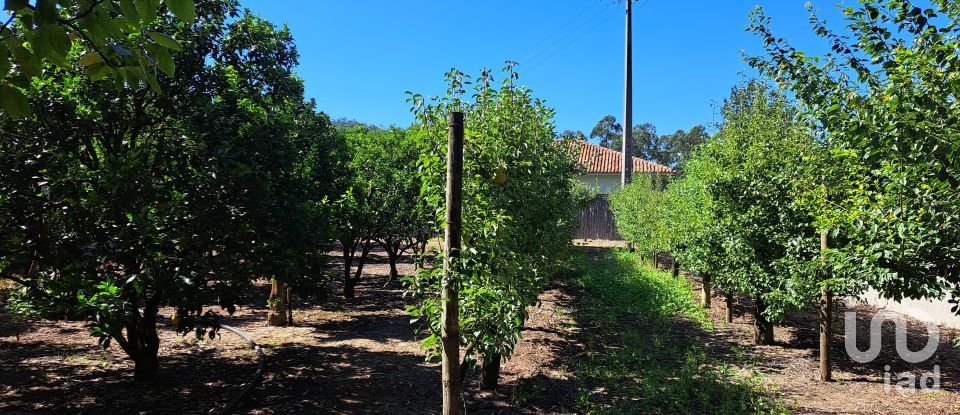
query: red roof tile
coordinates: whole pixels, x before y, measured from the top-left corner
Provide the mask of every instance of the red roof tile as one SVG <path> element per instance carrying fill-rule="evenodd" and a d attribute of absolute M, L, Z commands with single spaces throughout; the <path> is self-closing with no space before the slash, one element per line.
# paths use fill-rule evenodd
<path fill-rule="evenodd" d="M 622 160 L 622 156 L 621 152 L 603 147 L 585 141 L 573 140 L 571 147 L 572 150 L 579 151 L 578 158 L 578 163 L 584 170 L 584 174 L 615 174 L 621 172 Z M 633 157 L 633 173 L 651 173 L 672 174 L 676 171 L 669 167 L 636 157 Z"/>

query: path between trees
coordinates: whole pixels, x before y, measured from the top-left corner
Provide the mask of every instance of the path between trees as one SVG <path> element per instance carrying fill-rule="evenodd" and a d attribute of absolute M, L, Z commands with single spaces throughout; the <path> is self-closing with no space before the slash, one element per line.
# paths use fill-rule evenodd
<path fill-rule="evenodd" d="M 842 338 L 834 339 L 838 382 L 827 384 L 816 383 L 816 327 L 813 315 L 791 316 L 789 328 L 778 327 L 779 346 L 752 347 L 746 301 L 737 302 L 738 317 L 731 326 L 723 323 L 723 301 L 715 298 L 709 316 L 716 329 L 703 330 L 695 319 L 679 316 L 660 329 L 647 321 L 615 313 L 581 277 L 567 275 L 551 286 L 530 309 L 530 316 L 513 358 L 504 363 L 500 389 L 495 393 L 477 392 L 475 374 L 468 377 L 467 412 L 486 414 L 616 412 L 620 409 L 642 407 L 659 414 L 679 403 L 655 399 L 644 402 L 644 389 L 656 385 L 655 396 L 672 397 L 690 390 L 776 401 L 796 413 L 829 414 L 921 413 L 926 414 L 960 413 L 957 372 L 958 350 L 946 344 L 956 332 L 942 332 L 943 344 L 935 359 L 941 368 L 944 391 L 931 394 L 904 394 L 883 391 L 883 367 L 855 365 L 845 359 Z M 240 406 L 240 413 L 261 414 L 314 413 L 352 414 L 359 413 L 422 414 L 440 410 L 439 366 L 425 362 L 417 337 L 404 310 L 408 301 L 397 284 L 386 285 L 389 272 L 385 255 L 375 252 L 358 289 L 358 298 L 348 303 L 336 296 L 322 305 L 304 301 L 295 313 L 295 327 L 265 327 L 267 285 L 228 321 L 250 334 L 268 353 L 265 379 Z M 0 413 L 114 413 L 120 407 L 131 413 L 202 413 L 227 403 L 255 369 L 256 359 L 242 340 L 225 333 L 220 339 L 199 343 L 191 337 L 180 338 L 169 328 L 162 329 L 162 377 L 157 385 L 139 385 L 129 381 L 130 364 L 116 347 L 103 351 L 80 322 L 45 321 L 15 324 L 6 316 L 0 316 Z M 587 248 L 586 267 L 605 266 L 605 250 Z M 649 365 L 619 372 L 605 365 L 612 363 Z M 924 340 L 914 333 L 923 326 L 912 324 L 911 346 L 916 351 Z M 888 333 L 882 357 L 894 354 L 892 333 Z M 624 374 L 643 377 L 618 380 L 623 389 L 603 383 Z M 893 367 L 895 372 L 924 370 L 923 364 Z M 864 325 L 875 310 L 866 306 L 858 308 Z M 411 263 L 402 263 L 400 273 L 413 272 Z M 666 353 L 673 350 L 700 350 L 704 353 Z M 620 318 L 608 320 L 601 318 L 605 310 Z"/>

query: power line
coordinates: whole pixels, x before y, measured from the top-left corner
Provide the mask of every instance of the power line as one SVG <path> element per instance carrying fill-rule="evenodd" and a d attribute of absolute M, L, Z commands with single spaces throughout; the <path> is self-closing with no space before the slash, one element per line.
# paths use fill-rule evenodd
<path fill-rule="evenodd" d="M 576 15 L 557 28 L 545 37 L 529 48 L 520 54 L 516 56 L 516 60 L 518 61 L 526 55 L 531 52 L 535 50 L 536 48 L 561 31 L 587 12 L 595 7 L 602 2 L 598 1 L 594 1 L 593 3 L 584 9 Z"/>
<path fill-rule="evenodd" d="M 607 23 L 611 17 L 615 15 L 620 10 L 613 10 L 613 12 L 608 12 L 608 14 L 599 20 L 596 24 L 580 34 L 558 49 L 555 50 L 551 53 L 533 64 L 525 70 L 528 74 L 535 68 L 547 62 L 558 53 L 564 50 L 603 24 Z"/>
<path fill-rule="evenodd" d="M 592 15 L 587 19 L 583 20 L 573 28 L 562 35 L 545 47 L 541 49 L 528 60 L 531 62 L 537 62 L 545 54 L 551 50 L 556 46 L 567 40 L 571 36 L 577 33 L 586 26 L 595 21 L 596 18 L 599 17 L 610 10 L 601 9 L 596 13 Z M 593 29 L 591 27 L 588 31 Z"/>

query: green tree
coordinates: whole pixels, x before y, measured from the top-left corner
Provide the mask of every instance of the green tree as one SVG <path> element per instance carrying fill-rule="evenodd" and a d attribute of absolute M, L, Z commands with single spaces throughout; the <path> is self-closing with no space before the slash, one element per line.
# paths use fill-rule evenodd
<path fill-rule="evenodd" d="M 352 159 L 352 174 L 360 187 L 366 189 L 365 217 L 370 226 L 365 239 L 369 242 L 375 241 L 383 246 L 388 256 L 391 280 L 398 280 L 397 263 L 403 253 L 415 247 L 417 242 L 430 237 L 425 233 L 431 225 L 427 222 L 432 219 L 432 213 L 428 214 L 420 199 L 421 182 L 417 164 L 419 158 L 418 145 L 411 133 L 396 127 L 384 130 L 372 130 L 365 127 L 355 127 L 347 131 Z"/>
<path fill-rule="evenodd" d="M 752 82 L 734 90 L 733 96 L 749 97 L 750 106 L 739 105 L 740 101 L 733 99 L 724 108 L 724 120 L 720 131 L 696 152 L 684 179 L 672 186 L 678 213 L 671 221 L 678 227 L 676 247 L 678 255 L 688 268 L 714 276 L 721 287 L 748 295 L 755 300 L 755 339 L 758 344 L 773 343 L 773 323 L 781 318 L 786 311 L 802 307 L 815 297 L 817 291 L 811 282 L 819 256 L 819 239 L 810 215 L 798 204 L 795 189 L 797 167 L 803 163 L 803 155 L 811 153 L 816 145 L 808 127 L 796 120 L 796 111 L 787 101 L 784 94 L 758 82 Z M 695 217 L 699 215 L 709 215 L 702 220 Z"/>
<path fill-rule="evenodd" d="M 667 215 L 668 203 L 666 199 L 667 195 L 650 180 L 644 180 L 638 177 L 631 183 L 610 195 L 610 206 L 614 214 L 618 233 L 634 245 L 635 249 L 645 253 L 650 253 L 655 256 L 660 252 L 668 251 L 672 244 L 670 240 L 671 232 L 668 228 Z"/>
<path fill-rule="evenodd" d="M 515 83 L 518 76 L 508 61 L 504 80 L 497 87 L 489 70 L 483 71 L 475 84 L 472 101 L 464 101 L 467 76 L 455 70 L 447 74 L 448 93 L 438 101 L 430 103 L 413 93 L 410 100 L 417 118 L 415 131 L 423 146 L 420 164 L 424 181 L 422 195 L 432 212 L 443 212 L 447 139 L 446 114 L 456 110 L 465 112 L 466 137 L 464 155 L 463 216 L 463 245 L 460 259 L 453 266 L 460 299 L 460 343 L 466 347 L 465 364 L 473 363 L 479 357 L 483 359 L 481 386 L 488 389 L 496 386 L 501 358 L 512 353 L 527 315 L 526 307 L 533 303 L 553 273 L 557 271 L 568 251 L 577 208 L 572 185 L 576 172 L 576 165 L 565 143 L 555 141 L 552 120 L 554 112 L 533 96 L 530 90 Z M 416 320 L 424 323 L 432 334 L 423 344 L 435 357 L 439 351 L 441 304 L 437 294 L 448 277 L 440 267 L 422 269 L 416 276 L 407 279 L 411 290 L 420 295 L 421 303 L 409 310 Z M 442 216 L 436 216 L 435 227 L 444 222 Z"/>
<path fill-rule="evenodd" d="M 158 74 L 173 76 L 175 65 L 170 53 L 181 49 L 180 42 L 170 35 L 173 27 L 166 15 L 170 12 L 188 25 L 194 24 L 197 11 L 193 0 L 60 0 L 6 0 L 3 8 L 10 16 L 0 19 L 0 109 L 13 117 L 27 116 L 31 110 L 27 96 L 31 88 L 31 80 L 39 76 L 45 64 L 52 63 L 63 69 L 79 66 L 87 76 L 96 80 L 112 75 L 120 86 L 126 83 L 143 83 L 159 90 Z"/>
<path fill-rule="evenodd" d="M 858 272 L 885 296 L 897 300 L 904 298 L 939 297 L 951 289 L 955 297 L 960 295 L 960 227 L 948 225 L 958 221 L 960 176 L 956 175 L 960 145 L 958 126 L 959 112 L 955 104 L 960 42 L 957 35 L 960 7 L 953 1 L 932 1 L 926 9 L 908 1 L 868 0 L 843 9 L 846 21 L 839 33 L 811 11 L 812 29 L 828 43 L 832 52 L 822 57 L 807 56 L 774 35 L 761 8 L 754 11 L 749 29 L 763 40 L 767 54 L 749 59 L 750 64 L 788 87 L 821 127 L 830 152 L 820 176 L 832 181 L 810 205 L 821 225 L 841 241 L 827 252 L 832 270 L 839 275 Z"/>
<path fill-rule="evenodd" d="M 558 137 L 559 139 L 564 140 L 573 140 L 586 141 L 587 139 L 586 135 L 582 131 L 576 130 L 577 131 L 571 130 L 564 130 Z"/>
<path fill-rule="evenodd" d="M 637 124 L 633 128 L 633 137 L 634 143 L 633 156 L 665 165 L 671 165 L 671 149 L 668 142 L 661 136 L 657 134 L 656 127 L 650 123 Z M 621 138 L 618 144 L 622 142 Z"/>
<path fill-rule="evenodd" d="M 613 115 L 606 115 L 601 119 L 591 131 L 590 138 L 594 138 L 599 139 L 599 145 L 603 147 L 615 149 L 620 149 L 622 141 L 623 128 Z"/>
<path fill-rule="evenodd" d="M 661 162 L 662 164 L 675 167 L 682 167 L 685 161 L 689 159 L 694 148 L 704 143 L 709 139 L 709 135 L 703 125 L 695 125 L 686 131 L 681 129 L 669 135 L 661 136 L 667 155 Z"/>
<path fill-rule="evenodd" d="M 291 73 L 297 56 L 289 33 L 249 14 L 239 15 L 236 2 L 198 2 L 199 25 L 180 27 L 169 16 L 164 26 L 172 29 L 184 49 L 173 56 L 178 70 L 173 76 L 159 76 L 162 93 L 144 84 L 129 84 L 119 89 L 113 83 L 89 79 L 76 68 L 49 68 L 50 76 L 34 83 L 30 95 L 37 116 L 19 119 L 0 114 L 0 128 L 9 140 L 0 141 L 0 228 L 0 275 L 20 281 L 27 293 L 24 298 L 40 309 L 49 304 L 68 305 L 77 316 L 92 319 L 92 332 L 106 346 L 115 341 L 135 362 L 135 379 L 150 379 L 159 367 L 158 311 L 161 306 L 175 306 L 179 332 L 217 330 L 217 315 L 201 312 L 204 305 L 218 302 L 229 312 L 254 277 L 275 276 L 283 283 L 317 276 L 320 258 L 314 234 L 324 231 L 319 193 L 325 190 L 313 181 L 324 176 L 310 160 L 326 156 L 328 120 L 303 101 L 302 82 Z M 300 128 L 293 120 L 309 120 Z"/>

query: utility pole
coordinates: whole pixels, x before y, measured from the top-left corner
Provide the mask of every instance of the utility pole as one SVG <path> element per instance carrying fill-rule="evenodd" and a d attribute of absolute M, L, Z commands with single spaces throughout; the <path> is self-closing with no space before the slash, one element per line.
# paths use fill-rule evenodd
<path fill-rule="evenodd" d="M 442 313 L 443 325 L 441 329 L 442 357 L 442 415 L 462 415 L 462 404 L 459 347 L 459 306 L 456 282 L 457 261 L 460 255 L 462 227 L 463 146 L 464 142 L 464 112 L 453 112 L 448 115 L 447 187 L 446 192 L 446 219 L 444 249 L 444 282 L 442 286 Z"/>
<path fill-rule="evenodd" d="M 632 150 L 633 146 L 632 131 L 632 9 L 631 5 L 633 0 L 625 0 L 626 5 L 625 44 L 625 84 L 624 107 L 623 137 L 622 142 L 622 160 L 621 185 L 625 186 L 632 181 L 632 173 L 633 161 Z"/>

